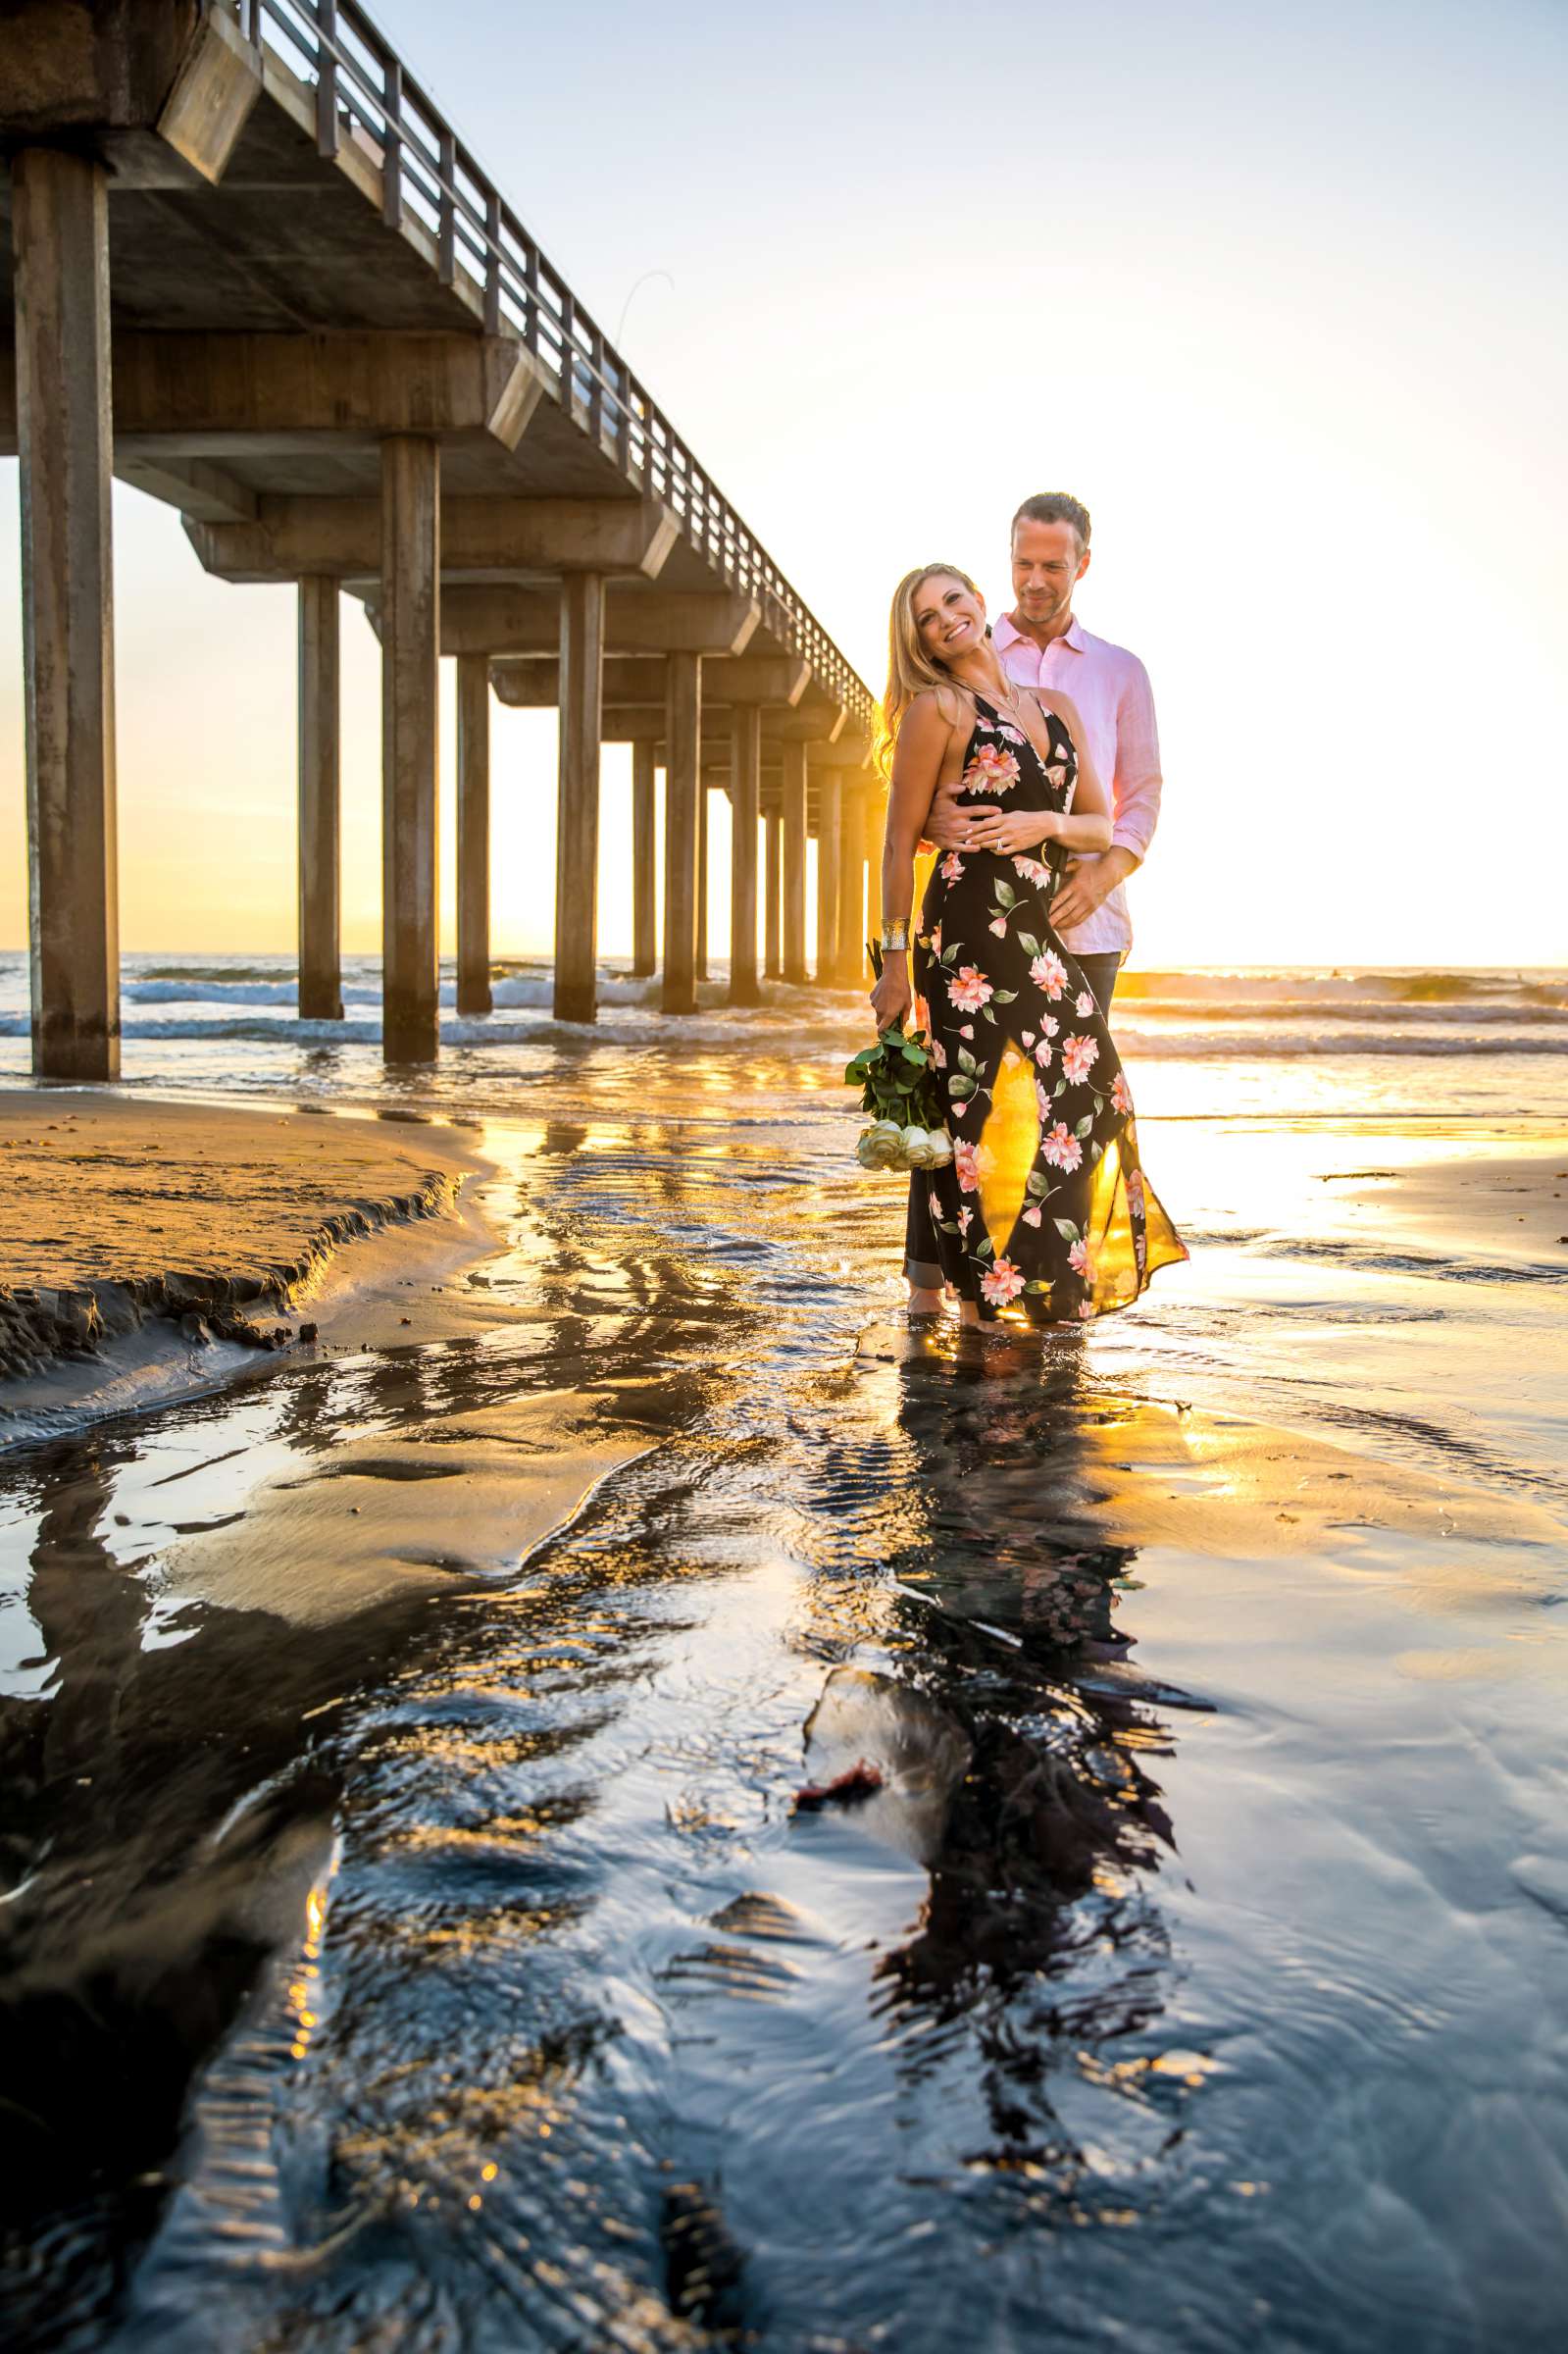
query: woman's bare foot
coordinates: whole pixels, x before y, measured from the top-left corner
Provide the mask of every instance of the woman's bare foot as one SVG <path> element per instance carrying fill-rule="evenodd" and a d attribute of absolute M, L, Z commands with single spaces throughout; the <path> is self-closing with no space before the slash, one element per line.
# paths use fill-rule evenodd
<path fill-rule="evenodd" d="M 909 1288 L 908 1313 L 922 1315 L 934 1315 L 941 1312 L 943 1305 L 943 1295 L 942 1290 L 916 1286 L 911 1284 Z"/>
<path fill-rule="evenodd" d="M 962 1323 L 969 1328 L 978 1328 L 981 1323 L 978 1303 L 961 1299 L 959 1303 L 959 1312 Z"/>

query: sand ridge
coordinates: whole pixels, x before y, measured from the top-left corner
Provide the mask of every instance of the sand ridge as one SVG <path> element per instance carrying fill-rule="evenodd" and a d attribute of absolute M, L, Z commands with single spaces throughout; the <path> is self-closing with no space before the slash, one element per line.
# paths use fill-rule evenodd
<path fill-rule="evenodd" d="M 0 1370 L 18 1375 L 61 1356 L 80 1356 L 146 1320 L 261 1303 L 280 1306 L 319 1273 L 337 1246 L 394 1224 L 448 1212 L 473 1162 L 455 1131 L 381 1121 L 136 1100 L 106 1094 L 26 1091 L 0 1097 L 0 1183 L 6 1205 L 0 1241 Z"/>

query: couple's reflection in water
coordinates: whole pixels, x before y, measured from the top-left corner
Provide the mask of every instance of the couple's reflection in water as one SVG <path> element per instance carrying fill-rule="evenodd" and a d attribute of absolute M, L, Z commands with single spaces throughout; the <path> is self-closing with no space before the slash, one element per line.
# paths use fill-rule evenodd
<path fill-rule="evenodd" d="M 1081 2102 L 1072 2127 L 1061 2117 L 1062 2078 L 1146 2106 L 1150 2059 L 1136 2048 L 1167 2000 L 1170 1946 L 1158 1904 L 1158 1874 L 1176 1849 L 1157 1775 L 1185 1698 L 1138 1675 L 1127 1607 L 1138 1590 L 1135 1547 L 1107 1542 L 1096 1520 L 1096 1432 L 1126 1410 L 1089 1377 L 1080 1345 L 1012 1334 L 968 1335 L 918 1325 L 874 1337 L 868 1373 L 889 1396 L 914 1511 L 907 1544 L 888 1565 L 898 1583 L 891 1641 L 918 1712 L 960 1729 L 969 1759 L 934 1823 L 926 1854 L 930 1892 L 909 1937 L 882 1960 L 877 1992 L 894 2013 L 973 2035 L 988 2138 L 965 2157 L 995 2169 L 1017 2169 L 1072 2199 L 1084 2183 Z M 1158 2100 L 1121 2152 L 1135 2169 L 1154 2155 L 1171 2126 L 1170 2102 Z M 912 2037 L 909 2066 L 920 2071 L 922 2038 Z"/>
<path fill-rule="evenodd" d="M 0 2000 L 17 2131 L 18 2343 L 48 2343 L 60 2295 L 39 2254 L 63 2213 L 106 2315 L 185 2161 L 175 2156 L 185 2093 L 238 2016 L 264 1952 L 282 1951 L 333 1832 L 345 1853 L 331 1947 L 334 2032 L 275 2086 L 277 2146 L 331 2150 L 330 2196 L 287 2211 L 298 2248 L 332 2245 L 343 2215 L 375 2223 L 290 2290 L 323 2348 L 364 2343 L 363 2316 L 456 2262 L 464 2311 L 533 2313 L 543 2293 L 525 2268 L 496 2283 L 486 2238 L 454 2239 L 445 2215 L 472 2191 L 509 2267 L 527 2243 L 607 2306 L 663 2276 L 656 2234 L 626 2244 L 627 2223 L 657 2212 L 673 2142 L 685 2178 L 733 2186 L 755 2275 L 804 2310 L 853 2306 L 860 2272 L 829 2226 L 858 2188 L 890 2248 L 939 2210 L 954 2250 L 987 2242 L 1002 2218 L 951 2202 L 961 2169 L 1061 2215 L 1128 2207 L 1178 2124 L 1179 2087 L 1147 2073 L 1172 1973 L 1157 1890 L 1172 1846 L 1158 1783 L 1180 1696 L 1148 1686 L 1130 1656 L 1135 1556 L 1095 1521 L 1095 1427 L 1117 1414 L 1069 1346 L 1034 1337 L 891 1334 L 829 1399 L 791 1371 L 773 1438 L 759 1439 L 750 1393 L 716 1439 L 705 1376 L 721 1286 L 699 1265 L 658 1269 L 657 1356 L 645 1356 L 637 1283 L 616 1306 L 627 1347 L 588 1344 L 604 1319 L 585 1247 L 563 1272 L 540 1383 L 596 1363 L 649 1420 L 646 1465 L 516 1591 L 283 1630 L 264 1613 L 192 1607 L 149 1634 L 150 1573 L 170 1536 L 200 1514 L 184 1472 L 216 1458 L 224 1433 L 203 1431 L 136 1505 L 133 1441 L 81 1441 L 39 1459 L 30 1600 L 55 1670 L 51 1693 L 0 1719 L 30 1833 Z M 734 1531 L 793 1530 L 803 1497 L 812 1530 L 839 1533 L 841 1569 L 809 1580 L 812 1646 L 855 1706 L 873 1683 L 926 1782 L 875 1953 L 850 1929 L 815 1945 L 807 1915 L 836 1868 L 869 1878 L 870 1848 L 819 1839 L 779 1806 L 776 1748 L 755 1743 L 752 1696 L 799 1689 L 799 1662 L 759 1579 L 734 1661 L 695 1602 L 705 1579 L 739 1580 Z M 349 1408 L 392 1475 L 395 1430 L 476 1407 L 525 1376 L 461 1342 L 358 1367 L 300 1371 L 267 1435 L 330 1471 Z M 757 2003 L 652 1967 L 661 1936 L 690 1946 L 685 1917 L 708 1920 Z M 775 2165 L 800 2162 L 791 2191 L 826 2236 L 786 2283 L 766 2230 Z M 703 2054 L 722 2046 L 769 2115 L 791 2120 L 784 2161 Z M 613 1986 L 638 1984 L 670 2039 L 618 2040 Z M 920 2302 L 919 2263 L 888 2252 L 883 2297 Z M 897 2118 L 862 2106 L 885 2051 L 897 2083 Z M 400 1481 L 406 1518 L 444 1507 L 439 1483 Z M 193 2242 L 204 2281 L 228 2277 L 224 2244 Z M 734 1723 L 715 1723 L 704 1689 L 744 1691 Z M 557 2064 L 576 2036 L 616 2062 Z M 650 1759 L 644 1816 L 627 1756 Z M 537 2068 L 555 2104 L 541 2139 Z M 855 2077 L 842 2121 L 828 2084 Z M 991 2297 L 1025 2292 L 1004 2263 Z"/>

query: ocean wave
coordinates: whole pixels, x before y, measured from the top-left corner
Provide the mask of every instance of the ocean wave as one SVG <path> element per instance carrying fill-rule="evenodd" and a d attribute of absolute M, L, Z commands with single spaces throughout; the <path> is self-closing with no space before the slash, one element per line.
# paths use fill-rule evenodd
<path fill-rule="evenodd" d="M 176 1003 L 252 1004 L 290 1005 L 297 1000 L 298 985 L 294 980 L 216 978 L 202 972 L 189 975 L 137 978 L 122 981 L 122 1000 L 136 1004 Z M 373 1003 L 379 1002 L 379 988 L 345 986 L 342 993 L 345 1003 L 355 1001 Z"/>
<path fill-rule="evenodd" d="M 1539 971 L 1410 972 L 1170 970 L 1130 971 L 1119 985 L 1119 1006 L 1196 1020 L 1235 1018 L 1252 1012 L 1281 1019 L 1318 1017 L 1357 1021 L 1505 1022 L 1568 1017 L 1568 974 Z M 292 1005 L 297 995 L 297 972 L 280 958 L 272 964 L 167 961 L 140 967 L 128 960 L 122 987 L 126 1001 L 138 1004 Z M 546 1008 L 552 1000 L 553 981 L 548 964 L 498 960 L 492 972 L 492 998 L 496 1007 Z M 379 963 L 374 957 L 345 959 L 343 994 L 345 1006 L 378 1006 L 380 993 Z M 601 1000 L 633 1005 L 654 999 L 658 981 L 635 978 L 623 971 L 600 974 Z M 455 977 L 447 970 L 440 981 L 440 1003 L 455 1009 Z"/>
<path fill-rule="evenodd" d="M 1551 1000 L 1378 1000 L 1329 998 L 1252 1001 L 1235 999 L 1152 997 L 1135 990 L 1117 994 L 1115 1012 L 1131 1011 L 1135 1016 L 1198 1022 L 1245 1019 L 1266 1022 L 1301 1021 L 1442 1026 L 1465 1024 L 1543 1027 L 1568 1026 L 1568 998 L 1561 1006 Z"/>
<path fill-rule="evenodd" d="M 1113 1029 L 1116 1045 L 1125 1054 L 1150 1060 L 1294 1060 L 1314 1057 L 1352 1060 L 1365 1056 L 1413 1057 L 1426 1059 L 1497 1058 L 1513 1055 L 1568 1057 L 1568 1030 L 1555 1035 L 1527 1032 L 1506 1035 L 1464 1033 L 1434 1034 L 1420 1031 L 1359 1032 L 1350 1037 L 1330 1031 L 1208 1030 L 1189 1032 L 1138 1030 L 1135 1025 L 1115 1019 Z"/>
<path fill-rule="evenodd" d="M 1238 971 L 1160 968 L 1132 971 L 1123 976 L 1119 991 L 1121 1001 L 1164 1005 L 1213 1003 L 1261 1008 L 1325 1008 L 1332 1004 L 1391 1014 L 1396 1006 L 1437 1013 L 1448 1007 L 1481 1009 L 1502 999 L 1524 1008 L 1568 1008 L 1568 975 L 1554 969 L 1360 972 L 1340 967 L 1329 972 L 1291 969 Z"/>
<path fill-rule="evenodd" d="M 127 977 L 122 984 L 123 1000 L 134 1004 L 294 1005 L 299 991 L 296 977 L 247 973 L 243 978 L 215 974 L 211 968 L 196 968 L 187 974 L 165 973 Z M 506 975 L 491 982 L 492 1002 L 499 1008 L 548 1007 L 554 999 L 551 975 Z M 600 1002 L 638 1004 L 657 995 L 655 981 L 609 976 L 600 978 Z M 340 993 L 345 1006 L 380 1006 L 381 992 L 379 980 L 357 981 L 345 979 Z M 442 981 L 437 995 L 441 1007 L 455 1009 L 457 997 L 455 981 Z"/>
<path fill-rule="evenodd" d="M 850 1021 L 846 1008 L 781 1004 L 742 1012 L 717 1007 L 686 1016 L 667 1016 L 632 1002 L 612 1003 L 594 1026 L 556 1022 L 544 1006 L 529 1018 L 447 1016 L 439 1026 L 442 1048 L 480 1049 L 510 1047 L 622 1045 L 734 1044 L 746 1036 L 767 1055 L 842 1051 Z M 1285 1030 L 1263 1026 L 1142 1028 L 1136 1016 L 1114 1023 L 1117 1044 L 1128 1056 L 1147 1060 L 1290 1060 L 1311 1058 L 1568 1056 L 1568 1027 L 1555 1032 L 1361 1030 L 1347 1036 L 1325 1028 Z M 381 1044 L 381 1023 L 373 1015 L 336 1021 L 309 1021 L 259 1011 L 132 1017 L 122 1025 L 126 1041 L 252 1042 L 296 1047 L 375 1048 Z M 30 1028 L 26 1014 L 0 1014 L 0 1038 L 25 1038 Z"/>

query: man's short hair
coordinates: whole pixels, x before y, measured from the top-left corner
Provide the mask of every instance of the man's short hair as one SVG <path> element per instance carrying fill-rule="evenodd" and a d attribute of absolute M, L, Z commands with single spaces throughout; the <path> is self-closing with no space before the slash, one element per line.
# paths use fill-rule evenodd
<path fill-rule="evenodd" d="M 1010 540 L 1020 521 L 1045 523 L 1065 522 L 1074 529 L 1082 551 L 1088 547 L 1091 530 L 1089 511 L 1081 501 L 1067 493 L 1039 493 L 1025 499 L 1014 515 L 1010 532 Z"/>

